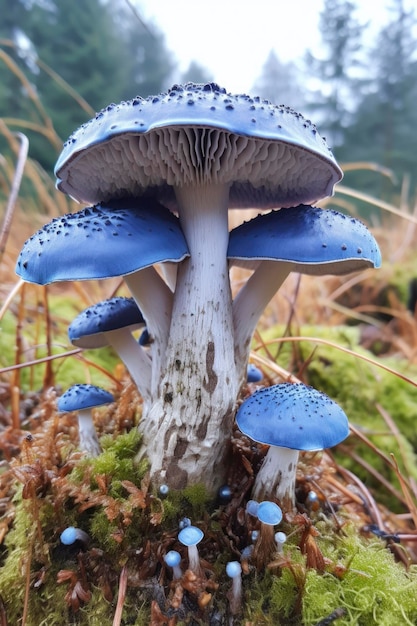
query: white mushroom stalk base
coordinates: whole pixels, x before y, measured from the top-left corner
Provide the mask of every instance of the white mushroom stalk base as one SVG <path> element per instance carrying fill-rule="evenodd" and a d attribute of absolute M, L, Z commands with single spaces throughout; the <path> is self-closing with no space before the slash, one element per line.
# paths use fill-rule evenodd
<path fill-rule="evenodd" d="M 158 392 L 149 411 L 144 414 L 139 427 L 143 434 L 147 457 L 151 465 L 151 475 L 156 484 L 164 482 L 173 488 L 183 488 L 189 484 L 204 483 L 210 492 L 219 487 L 227 469 L 227 453 L 230 445 L 233 415 L 239 387 L 240 377 L 235 364 L 231 293 L 227 259 L 228 231 L 227 217 L 228 205 L 228 185 L 201 185 L 178 188 L 177 193 L 180 221 L 192 256 L 179 264 L 173 306 L 172 319 L 167 348 L 158 385 Z M 156 378 L 160 373 L 153 367 L 153 374 Z"/>
<path fill-rule="evenodd" d="M 82 409 L 78 411 L 79 445 L 80 449 L 90 457 L 97 457 L 102 452 L 92 417 L 91 409 Z"/>
<path fill-rule="evenodd" d="M 253 498 L 260 501 L 275 498 L 284 510 L 290 510 L 294 508 L 295 504 L 295 490 L 296 472 L 299 455 L 299 451 L 275 446 L 271 446 L 268 451 L 261 467 L 256 477 L 252 494 Z"/>

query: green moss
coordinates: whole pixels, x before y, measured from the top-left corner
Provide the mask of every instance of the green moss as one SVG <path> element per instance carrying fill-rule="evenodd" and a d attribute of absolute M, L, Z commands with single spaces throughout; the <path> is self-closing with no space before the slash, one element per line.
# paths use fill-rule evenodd
<path fill-rule="evenodd" d="M 354 626 L 358 624 L 362 626 L 391 626 L 395 624 L 415 624 L 417 617 L 417 569 L 413 568 L 408 574 L 402 565 L 395 562 L 393 556 L 385 546 L 379 541 L 365 543 L 352 533 L 343 543 L 343 549 L 347 555 L 344 562 L 350 562 L 349 570 L 341 579 L 330 573 L 320 574 L 314 570 L 309 570 L 304 587 L 302 617 L 304 626 L 312 626 L 338 608 L 343 607 L 347 614 L 337 622 L 342 626 Z"/>
<path fill-rule="evenodd" d="M 33 534 L 33 529 L 30 524 L 28 528 L 28 511 L 22 500 L 21 494 L 23 489 L 21 487 L 14 498 L 15 514 L 13 525 L 7 534 L 4 543 L 8 556 L 5 562 L 0 569 L 0 594 L 7 607 L 7 613 L 10 623 L 17 623 L 22 614 L 23 608 L 25 588 L 24 583 L 24 571 L 27 560 L 32 551 L 31 546 Z M 13 598 L 10 597 L 10 590 L 13 590 Z"/>
<path fill-rule="evenodd" d="M 115 437 L 111 435 L 105 435 L 100 440 L 103 451 L 98 457 L 82 459 L 73 470 L 70 479 L 77 483 L 83 482 L 86 475 L 91 476 L 92 484 L 92 488 L 97 487 L 94 477 L 98 475 L 111 478 L 109 485 L 109 495 L 116 497 L 120 496 L 120 482 L 124 480 L 128 480 L 138 485 L 145 474 L 147 469 L 147 462 L 137 463 L 135 457 L 140 445 L 141 438 L 136 428 L 132 428 L 128 433 L 123 433 Z"/>
<path fill-rule="evenodd" d="M 306 568 L 305 559 L 295 544 L 288 543 L 285 548 L 286 566 L 275 568 L 274 573 L 252 574 L 244 578 L 245 600 L 244 617 L 256 625 L 286 626 L 290 624 L 300 626 L 314 626 L 338 609 L 344 609 L 345 614 L 336 621 L 341 626 L 390 626 L 394 624 L 415 625 L 417 618 L 417 566 L 411 567 L 408 573 L 402 564 L 397 563 L 388 548 L 379 540 L 367 540 L 360 537 L 353 525 L 345 526 L 346 535 L 337 535 L 328 531 L 327 524 L 320 524 L 316 526 L 324 532 L 317 540 L 317 544 L 328 561 L 325 572 L 321 573 L 315 570 Z"/>

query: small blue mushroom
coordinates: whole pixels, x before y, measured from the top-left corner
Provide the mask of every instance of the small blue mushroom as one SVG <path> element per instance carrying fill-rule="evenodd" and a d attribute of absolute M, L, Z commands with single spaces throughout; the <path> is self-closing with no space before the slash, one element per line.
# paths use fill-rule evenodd
<path fill-rule="evenodd" d="M 230 611 L 231 615 L 237 615 L 241 611 L 242 607 L 242 580 L 241 578 L 242 568 L 241 564 L 237 561 L 231 561 L 226 564 L 226 572 L 228 576 L 232 579 L 232 587 L 227 594 L 229 602 Z"/>
<path fill-rule="evenodd" d="M 197 544 L 203 539 L 204 535 L 203 531 L 197 527 L 191 525 L 182 529 L 178 535 L 178 541 L 188 548 L 189 569 L 198 575 L 201 571 L 200 561 L 198 553 Z"/>
<path fill-rule="evenodd" d="M 281 522 L 283 516 L 281 508 L 275 502 L 267 500 L 260 502 L 257 515 L 260 522 L 260 529 L 258 537 L 255 544 L 252 556 L 255 564 L 258 569 L 263 569 L 272 558 L 276 551 L 275 534 L 274 527 Z"/>
<path fill-rule="evenodd" d="M 78 417 L 79 439 L 79 445 L 81 450 L 91 457 L 98 456 L 101 452 L 101 448 L 98 439 L 92 416 L 91 409 L 114 401 L 113 395 L 100 387 L 88 384 L 76 384 L 71 387 L 58 399 L 57 406 L 59 412 L 77 412 Z"/>
<path fill-rule="evenodd" d="M 282 511 L 280 507 L 275 503 L 271 501 L 264 501 L 259 504 L 257 511 L 257 516 L 261 523 L 270 526 L 274 526 L 278 524 L 282 521 Z"/>
<path fill-rule="evenodd" d="M 218 493 L 218 499 L 220 504 L 224 505 L 229 503 L 232 499 L 232 491 L 229 485 L 223 485 L 219 488 Z"/>
<path fill-rule="evenodd" d="M 263 373 L 258 367 L 251 363 L 249 363 L 247 367 L 247 382 L 249 383 L 253 383 L 260 382 L 263 378 Z"/>
<path fill-rule="evenodd" d="M 253 440 L 271 446 L 256 477 L 252 495 L 257 499 L 272 497 L 278 500 L 284 508 L 293 508 L 295 504 L 295 481 L 299 450 L 312 451 L 321 450 L 334 446 L 344 440 L 350 434 L 347 416 L 339 405 L 323 393 L 303 384 L 283 383 L 258 390 L 241 404 L 236 416 L 236 421 L 240 430 Z"/>
<path fill-rule="evenodd" d="M 277 550 L 278 554 L 282 554 L 283 552 L 283 547 L 287 540 L 287 534 L 281 531 L 279 531 L 275 533 L 275 541 L 277 546 Z"/>
<path fill-rule="evenodd" d="M 169 550 L 164 557 L 164 560 L 167 566 L 171 567 L 173 571 L 173 580 L 177 580 L 181 578 L 182 572 L 180 565 L 181 560 L 181 556 L 179 552 L 174 550 Z"/>
<path fill-rule="evenodd" d="M 75 544 L 77 542 L 79 542 L 85 546 L 89 545 L 90 539 L 89 534 L 77 527 L 69 526 L 61 533 L 60 538 L 61 543 L 68 546 Z"/>
<path fill-rule="evenodd" d="M 151 359 L 133 337 L 132 332 L 145 325 L 145 321 L 141 312 L 133 298 L 129 298 L 116 296 L 93 305 L 83 310 L 70 324 L 68 330 L 68 336 L 72 344 L 85 349 L 100 348 L 110 344 L 126 366 L 143 398 L 147 399 L 150 395 L 151 379 Z"/>
<path fill-rule="evenodd" d="M 255 517 L 257 517 L 258 510 L 259 506 L 259 502 L 255 500 L 251 499 L 250 501 L 249 499 L 246 505 L 246 512 L 251 515 Z"/>
<path fill-rule="evenodd" d="M 158 489 L 159 496 L 162 498 L 166 498 L 168 495 L 170 490 L 168 485 L 164 484 L 161 484 Z"/>

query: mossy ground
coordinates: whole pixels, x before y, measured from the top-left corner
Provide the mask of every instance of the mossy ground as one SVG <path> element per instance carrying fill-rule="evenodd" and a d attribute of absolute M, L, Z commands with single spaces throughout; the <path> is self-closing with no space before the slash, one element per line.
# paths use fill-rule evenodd
<path fill-rule="evenodd" d="M 285 516 L 280 528 L 289 535 L 283 554 L 274 554 L 262 568 L 250 560 L 244 563 L 242 612 L 230 616 L 228 595 L 232 584 L 225 574 L 226 561 L 239 559 L 242 549 L 251 543 L 251 533 L 259 522 L 245 513 L 245 504 L 250 495 L 249 465 L 256 469 L 264 451 L 260 448 L 248 448 L 246 440 L 235 433 L 235 461 L 229 482 L 233 496 L 227 504 L 210 500 L 200 485 L 161 498 L 149 485 L 146 462 L 136 463 L 140 442 L 135 426 L 140 416 L 140 402 L 133 385 L 126 384 L 115 405 L 95 415 L 104 453 L 95 459 L 83 459 L 75 446 L 73 416 L 56 417 L 52 391 L 42 400 L 43 415 L 29 424 L 29 432 L 20 432 L 20 455 L 3 475 L 2 495 L 10 499 L 1 521 L 4 534 L 0 573 L 0 593 L 10 625 L 44 626 L 111 624 L 120 600 L 121 580 L 126 575 L 126 592 L 122 604 L 122 623 L 137 626 L 152 624 L 222 624 L 314 626 L 332 615 L 342 625 L 414 624 L 417 619 L 417 571 L 410 545 L 399 546 L 392 538 L 378 538 L 366 529 L 374 520 L 359 498 L 350 501 L 342 487 L 347 488 L 329 456 L 306 455 L 301 461 L 297 485 L 298 514 Z M 206 533 L 199 547 L 204 574 L 193 579 L 186 572 L 176 587 L 162 557 L 169 549 L 177 549 L 181 553 L 183 571 L 188 563 L 186 550 L 177 540 L 179 520 L 187 516 Z M 92 538 L 88 545 L 62 546 L 59 537 L 63 529 L 71 524 L 81 528 Z M 319 484 L 321 491 L 318 506 L 308 507 L 306 494 Z M 383 521 L 389 530 L 399 520 L 386 510 Z M 411 527 L 402 521 L 403 532 Z M 408 568 L 400 559 L 405 554 Z"/>

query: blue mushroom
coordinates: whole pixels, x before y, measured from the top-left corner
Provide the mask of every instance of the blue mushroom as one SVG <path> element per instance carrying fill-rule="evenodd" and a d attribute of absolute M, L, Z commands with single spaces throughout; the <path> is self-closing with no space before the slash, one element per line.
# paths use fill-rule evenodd
<path fill-rule="evenodd" d="M 25 281 L 42 284 L 64 281 L 103 279 L 122 276 L 146 320 L 147 326 L 152 335 L 161 341 L 160 350 L 164 350 L 171 317 L 172 293 L 152 265 L 168 262 L 180 262 L 190 254 L 178 220 L 173 214 L 154 200 L 148 199 L 139 200 L 126 198 L 88 207 L 77 212 L 56 218 L 46 225 L 26 241 L 18 257 L 16 271 Z"/>
<path fill-rule="evenodd" d="M 90 537 L 87 532 L 77 527 L 69 526 L 63 530 L 60 536 L 60 540 L 62 544 L 68 546 L 73 545 L 77 542 L 81 543 L 83 546 L 87 546 L 90 541 Z"/>
<path fill-rule="evenodd" d="M 251 557 L 257 568 L 260 570 L 264 569 L 267 564 L 272 558 L 276 551 L 275 532 L 274 527 L 282 521 L 283 515 L 281 508 L 274 502 L 269 500 L 265 500 L 259 503 L 257 514 L 260 524 L 260 530 L 253 549 Z"/>
<path fill-rule="evenodd" d="M 133 337 L 132 332 L 145 325 L 144 318 L 134 299 L 116 296 L 93 305 L 83 310 L 70 324 L 68 330 L 68 336 L 71 343 L 84 349 L 98 348 L 111 345 L 128 369 L 140 393 L 145 399 L 149 399 L 151 391 L 151 361 L 149 356 Z"/>
<path fill-rule="evenodd" d="M 173 580 L 177 580 L 181 578 L 182 572 L 180 565 L 181 561 L 181 556 L 179 552 L 175 550 L 170 550 L 165 554 L 164 559 L 166 565 L 172 568 L 173 572 Z"/>
<path fill-rule="evenodd" d="M 263 374 L 261 370 L 256 366 L 252 363 L 249 363 L 247 367 L 247 382 L 249 383 L 253 383 L 260 382 L 263 378 Z"/>
<path fill-rule="evenodd" d="M 92 416 L 91 409 L 114 401 L 113 395 L 102 388 L 89 384 L 76 384 L 71 387 L 58 399 L 57 406 L 59 412 L 77 412 L 78 416 L 79 440 L 80 449 L 89 456 L 93 457 L 98 456 L 101 452 L 101 448 L 98 439 Z"/>
<path fill-rule="evenodd" d="M 242 568 L 241 564 L 237 561 L 231 561 L 226 564 L 226 573 L 232 580 L 232 588 L 228 591 L 227 595 L 229 602 L 230 611 L 231 615 L 237 615 L 242 609 Z"/>
<path fill-rule="evenodd" d="M 243 402 L 236 415 L 236 421 L 240 431 L 253 440 L 270 446 L 262 465 L 256 477 L 253 489 L 253 497 L 258 499 L 267 498 L 276 498 L 284 508 L 291 510 L 295 504 L 295 480 L 299 451 L 316 451 L 334 446 L 344 440 L 350 434 L 347 416 L 338 404 L 323 393 L 303 384 L 283 383 L 259 390 Z"/>
<path fill-rule="evenodd" d="M 189 569 L 193 571 L 195 574 L 199 575 L 201 569 L 197 546 L 199 542 L 203 539 L 204 535 L 203 531 L 197 527 L 190 525 L 183 528 L 178 535 L 178 541 L 188 548 Z"/>
<path fill-rule="evenodd" d="M 64 146 L 55 168 L 58 188 L 81 202 L 106 204 L 118 198 L 133 197 L 145 201 L 152 197 L 177 214 L 191 255 L 179 263 L 175 282 L 169 280 L 172 290 L 172 322 L 167 332 L 166 346 L 152 344 L 153 398 L 144 411 L 140 426 L 152 477 L 156 484 L 167 483 L 173 488 L 184 488 L 188 483 L 204 482 L 213 495 L 225 479 L 225 469 L 234 409 L 246 372 L 247 346 L 237 351 L 244 354 L 240 361 L 236 360 L 231 289 L 227 257 L 229 208 L 257 208 L 261 210 L 314 202 L 333 193 L 333 186 L 343 177 L 331 151 L 312 123 L 288 107 L 274 105 L 257 97 L 229 93 L 215 83 L 197 84 L 175 85 L 165 93 L 108 106 L 73 133 Z M 132 291 L 148 323 L 147 311 Z M 158 362 L 153 356 L 160 351 Z"/>
<path fill-rule="evenodd" d="M 358 220 L 333 210 L 325 210 L 307 205 L 300 205 L 261 215 L 231 230 L 227 255 L 231 262 L 254 268 L 255 271 L 236 296 L 233 303 L 233 313 L 236 332 L 235 340 L 236 352 L 244 357 L 242 347 L 248 345 L 259 319 L 268 303 L 278 290 L 291 271 L 318 276 L 327 274 L 341 275 L 369 268 L 378 268 L 381 264 L 381 254 L 376 240 L 364 224 Z"/>

